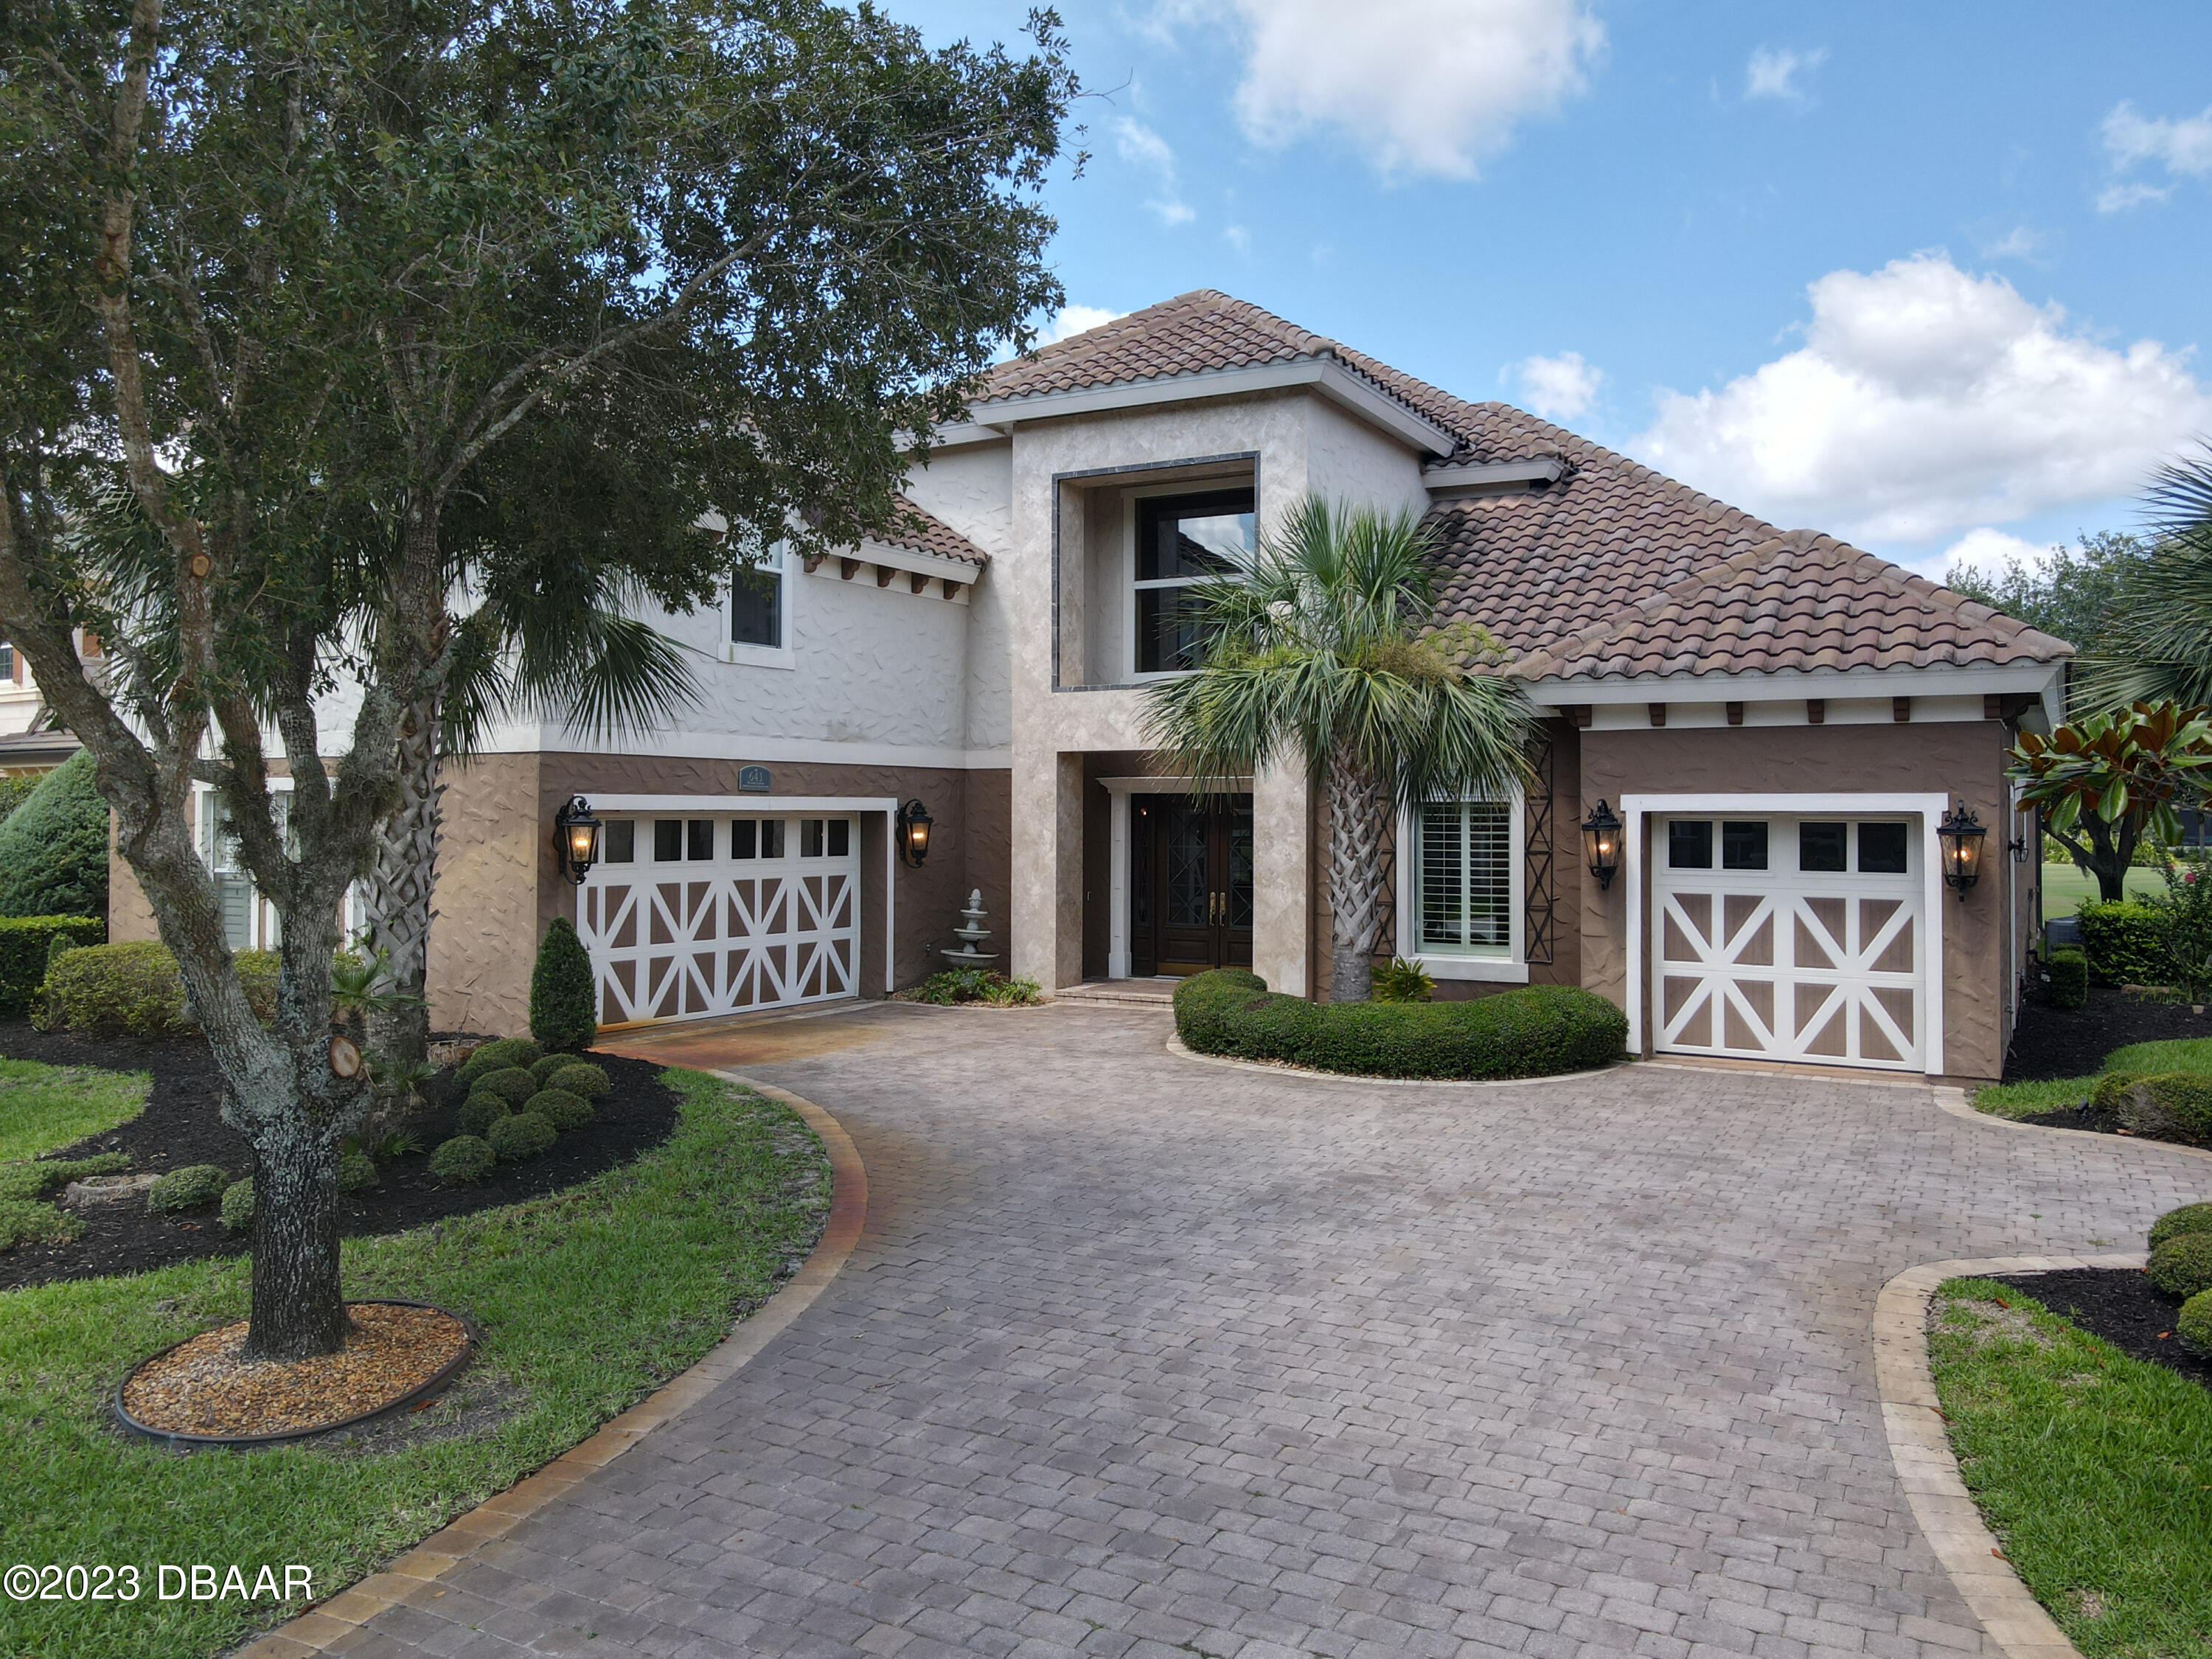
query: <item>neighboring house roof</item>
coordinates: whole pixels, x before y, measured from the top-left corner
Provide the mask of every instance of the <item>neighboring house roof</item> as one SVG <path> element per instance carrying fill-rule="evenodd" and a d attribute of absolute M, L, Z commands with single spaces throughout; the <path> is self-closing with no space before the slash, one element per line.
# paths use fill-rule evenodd
<path fill-rule="evenodd" d="M 960 533 L 914 502 L 902 498 L 897 515 L 890 526 L 866 537 L 867 540 L 971 564 L 980 568 L 989 563 L 989 556 Z"/>
<path fill-rule="evenodd" d="M 1333 359 L 1456 439 L 1459 449 L 1429 469 L 1556 458 L 1563 476 L 1547 488 L 1443 499 L 1427 515 L 1444 549 L 1437 617 L 1484 623 L 1516 656 L 1514 672 L 1532 678 L 2056 662 L 2074 647 L 1873 556 L 1811 531 L 1786 532 L 1505 403 L 1471 404 L 1233 297 L 1202 289 L 1162 302 L 999 366 L 988 376 L 979 404 L 1319 357 Z"/>

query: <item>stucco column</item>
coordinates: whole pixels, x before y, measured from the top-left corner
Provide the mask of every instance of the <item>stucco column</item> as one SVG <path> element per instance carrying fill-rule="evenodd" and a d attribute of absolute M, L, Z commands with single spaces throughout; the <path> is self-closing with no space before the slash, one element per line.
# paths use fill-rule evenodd
<path fill-rule="evenodd" d="M 1273 990 L 1301 996 L 1311 995 L 1309 931 L 1313 851 L 1310 833 L 1310 782 L 1302 766 L 1262 768 L 1254 778 L 1255 872 L 1254 969 Z"/>
<path fill-rule="evenodd" d="M 1013 769 L 1013 973 L 1034 978 L 1048 990 L 1082 981 L 1082 861 L 1083 757 L 1079 754 L 1017 748 Z"/>

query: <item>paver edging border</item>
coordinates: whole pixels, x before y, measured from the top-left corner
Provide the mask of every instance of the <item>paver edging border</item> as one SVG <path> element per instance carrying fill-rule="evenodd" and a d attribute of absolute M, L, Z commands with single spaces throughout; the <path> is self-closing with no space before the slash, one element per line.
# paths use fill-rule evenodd
<path fill-rule="evenodd" d="M 614 1462 L 647 1435 L 676 1419 L 752 1361 L 828 1287 L 852 1255 L 865 1225 L 867 1204 L 866 1170 L 848 1134 L 831 1114 L 802 1097 L 727 1070 L 714 1069 L 711 1074 L 793 1109 L 817 1135 L 830 1159 L 833 1182 L 830 1210 L 817 1246 L 793 1278 L 702 1359 L 562 1455 L 453 1521 L 379 1570 L 323 1603 L 234 1650 L 230 1659 L 302 1659 L 323 1654 L 393 1604 L 402 1604 L 557 1499 L 599 1468 Z"/>
<path fill-rule="evenodd" d="M 1566 1082 L 1607 1076 L 1632 1062 L 1625 1061 L 1602 1068 L 1533 1077 L 1492 1079 L 1396 1079 L 1326 1071 L 1199 1053 L 1190 1049 L 1172 1034 L 1165 1042 L 1166 1052 L 1191 1061 L 1246 1070 L 1279 1078 L 1287 1077 L 1370 1086 L 1428 1088 L 1498 1088 Z"/>
<path fill-rule="evenodd" d="M 2058 1126 L 2028 1123 L 1978 1110 L 1971 1103 L 1964 1089 L 1955 1085 L 1930 1085 L 1935 1105 L 1947 1114 L 1979 1124 L 2039 1134 L 2083 1138 L 2107 1146 L 2117 1144 L 2181 1154 L 2202 1159 L 2212 1159 L 2212 1149 L 2199 1148 L 2153 1138 L 2111 1134 L 2097 1131 L 2067 1128 Z"/>
<path fill-rule="evenodd" d="M 1876 1377 L 1886 1434 L 1899 1480 L 1917 1522 L 1955 1588 L 2008 1659 L 2081 1659 L 2079 1650 L 2021 1580 L 1989 1529 L 1960 1475 L 1935 1388 L 1927 1342 L 1928 1312 L 1939 1285 L 1950 1279 L 2091 1268 L 2142 1267 L 2146 1256 L 2137 1253 L 2088 1257 L 2063 1255 L 1953 1260 L 1916 1266 L 1892 1278 L 1879 1293 L 1873 1325 Z"/>

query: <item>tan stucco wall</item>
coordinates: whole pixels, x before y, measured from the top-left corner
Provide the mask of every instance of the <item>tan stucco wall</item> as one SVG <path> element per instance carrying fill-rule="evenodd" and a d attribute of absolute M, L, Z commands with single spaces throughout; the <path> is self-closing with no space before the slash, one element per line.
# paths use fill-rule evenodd
<path fill-rule="evenodd" d="M 148 940 L 158 938 L 158 929 L 150 905 L 128 863 L 117 850 L 115 818 L 110 811 L 108 930 L 110 941 Z"/>
<path fill-rule="evenodd" d="M 518 1034 L 526 1030 L 529 977 L 539 933 L 536 895 L 538 862 L 550 860 L 551 817 L 539 815 L 539 757 L 534 754 L 492 755 L 445 769 L 444 829 L 428 959 L 428 988 L 432 1028 Z"/>
<path fill-rule="evenodd" d="M 1585 802 L 1604 797 L 1616 806 L 1630 793 L 1944 793 L 1974 808 L 1991 829 L 1989 872 L 2002 855 L 2004 796 L 2002 756 L 2009 737 L 1998 721 L 1966 721 L 1859 726 L 1585 731 L 1581 735 L 1581 795 Z M 1962 902 L 1947 892 L 1943 896 L 1944 1073 L 1961 1078 L 1995 1078 L 2002 1068 L 2008 995 L 2002 931 L 2005 904 L 2002 880 L 1985 878 Z M 1585 986 L 1626 1004 L 1626 881 L 1619 876 L 1603 896 L 1585 873 L 1579 939 Z M 1647 991 L 1645 1038 L 1650 1035 Z"/>

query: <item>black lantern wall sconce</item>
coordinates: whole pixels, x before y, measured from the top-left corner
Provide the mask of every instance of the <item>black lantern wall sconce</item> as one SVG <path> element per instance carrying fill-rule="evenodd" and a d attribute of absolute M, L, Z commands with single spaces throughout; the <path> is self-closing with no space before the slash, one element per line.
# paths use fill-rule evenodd
<path fill-rule="evenodd" d="M 574 884 L 580 885 L 599 858 L 603 823 L 592 812 L 588 801 L 580 794 L 574 796 L 555 813 L 556 848 L 561 872 Z"/>
<path fill-rule="evenodd" d="M 928 855 L 933 820 L 919 797 L 907 801 L 897 811 L 896 823 L 898 854 L 902 862 L 912 868 L 921 868 Z"/>
<path fill-rule="evenodd" d="M 1964 900 L 1965 895 L 1978 881 L 1980 872 L 1986 829 L 1972 809 L 1960 804 L 1939 823 L 1937 833 L 1942 849 L 1944 880 Z"/>
<path fill-rule="evenodd" d="M 1602 798 L 1581 827 L 1587 865 L 1602 890 L 1607 890 L 1619 865 L 1623 824 Z"/>

